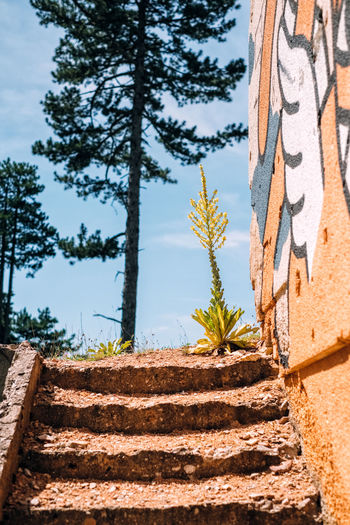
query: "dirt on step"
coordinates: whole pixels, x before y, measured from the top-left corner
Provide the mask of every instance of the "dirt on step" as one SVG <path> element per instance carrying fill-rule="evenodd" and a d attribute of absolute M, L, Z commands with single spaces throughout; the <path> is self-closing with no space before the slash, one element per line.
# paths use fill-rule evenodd
<path fill-rule="evenodd" d="M 164 367 L 169 366 L 198 368 L 207 368 L 222 364 L 226 365 L 232 363 L 239 361 L 244 357 L 253 354 L 261 355 L 258 351 L 253 348 L 247 350 L 237 351 L 227 355 L 221 355 L 203 354 L 199 355 L 191 354 L 187 354 L 182 348 L 173 349 L 172 348 L 157 350 L 149 350 L 144 352 L 124 354 L 114 357 L 105 358 L 97 361 L 54 359 L 46 360 L 45 363 L 48 367 L 52 366 L 62 368 L 89 368 L 110 367 L 118 369 L 126 366 L 135 368 L 142 367 Z"/>
<path fill-rule="evenodd" d="M 317 492 L 301 458 L 292 460 L 287 472 L 265 472 L 248 476 L 234 476 L 230 475 L 193 482 L 176 480 L 164 481 L 155 481 L 151 483 L 139 482 L 102 481 L 91 479 L 86 481 L 53 478 L 48 474 L 41 474 L 26 472 L 19 473 L 15 489 L 9 499 L 9 507 L 26 506 L 33 508 L 57 509 L 70 507 L 87 509 L 99 507 L 105 508 L 117 506 L 125 508 L 135 507 L 140 508 L 195 505 L 204 505 L 210 503 L 218 505 L 236 501 L 243 501 L 259 507 L 268 501 L 270 511 L 273 507 L 297 505 L 301 508 L 315 503 L 317 499 Z"/>
<path fill-rule="evenodd" d="M 314 525 L 321 523 L 318 490 L 314 485 L 300 453 L 300 445 L 288 417 L 288 404 L 276 364 L 260 351 L 236 352 L 229 356 L 188 356 L 179 350 L 167 350 L 120 356 L 95 362 L 51 360 L 45 363 L 40 386 L 32 410 L 32 422 L 22 446 L 22 462 L 5 509 L 5 524 L 12 525 L 169 525 Z"/>
<path fill-rule="evenodd" d="M 256 351 L 238 351 L 226 356 L 196 355 L 187 355 L 181 349 L 171 350 L 170 349 L 136 354 L 122 355 L 95 361 L 54 360 L 46 361 L 43 368 L 42 379 L 45 383 L 51 382 L 63 388 L 74 388 L 103 393 L 119 393 L 130 394 L 151 393 L 155 394 L 174 393 L 183 391 L 212 390 L 219 388 L 232 388 L 253 383 L 264 378 L 277 376 L 278 370 L 276 366 L 269 357 Z"/>

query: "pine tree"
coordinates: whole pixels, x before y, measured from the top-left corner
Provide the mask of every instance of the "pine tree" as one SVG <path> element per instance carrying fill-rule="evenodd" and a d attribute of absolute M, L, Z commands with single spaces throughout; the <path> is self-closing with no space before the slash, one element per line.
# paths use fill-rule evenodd
<path fill-rule="evenodd" d="M 50 308 L 47 307 L 43 309 L 38 309 L 38 315 L 36 318 L 28 312 L 26 307 L 17 313 L 13 314 L 11 342 L 20 342 L 25 340 L 29 341 L 32 347 L 38 351 L 45 357 L 59 356 L 67 352 L 77 351 L 80 347 L 74 343 L 75 333 L 68 337 L 65 329 L 57 329 L 55 326 L 58 322 L 57 318 L 51 316 Z"/>
<path fill-rule="evenodd" d="M 161 143 L 169 154 L 183 164 L 196 164 L 210 151 L 214 151 L 246 137 L 247 130 L 241 125 L 231 124 L 211 136 L 199 136 L 197 129 L 164 114 L 164 95 L 169 95 L 181 106 L 190 103 L 209 103 L 216 100 L 231 102 L 232 92 L 246 71 L 243 59 L 235 59 L 220 67 L 217 58 L 206 57 L 199 47 L 209 41 L 224 42 L 227 34 L 235 25 L 234 10 L 239 8 L 238 0 L 139 0 L 122 1 L 102 0 L 30 0 L 44 26 L 53 25 L 62 29 L 63 34 L 54 56 L 56 67 L 52 78 L 63 87 L 60 93 L 48 92 L 44 102 L 44 110 L 55 135 L 44 143 L 38 140 L 33 147 L 34 153 L 44 155 L 55 164 L 64 163 L 65 171 L 55 177 L 68 188 L 75 188 L 79 196 L 86 197 L 91 194 L 104 200 L 114 199 L 126 207 L 127 214 L 125 234 L 125 261 L 121 329 L 122 340 L 132 339 L 135 333 L 136 302 L 138 269 L 140 181 L 160 180 L 164 182 L 173 182 L 169 169 L 161 167 L 151 155 L 148 141 L 151 136 Z M 98 172 L 87 170 L 93 166 L 103 169 Z M 190 48 L 192 42 L 198 50 Z"/>
<path fill-rule="evenodd" d="M 11 328 L 12 306 L 12 300 L 14 293 L 14 270 L 27 270 L 27 277 L 32 277 L 42 266 L 46 259 L 55 255 L 58 235 L 56 229 L 48 223 L 48 216 L 41 210 L 41 204 L 37 200 L 37 196 L 44 190 L 44 186 L 39 183 L 39 176 L 37 172 L 37 167 L 26 163 L 16 163 L 8 159 L 0 163 L 0 342 L 5 343 L 9 342 Z M 8 280 L 7 290 L 5 293 L 5 280 L 6 276 Z"/>
<path fill-rule="evenodd" d="M 124 236 L 124 232 L 102 240 L 100 230 L 96 230 L 96 232 L 88 237 L 87 234 L 87 229 L 85 225 L 81 223 L 80 230 L 77 236 L 78 242 L 76 243 L 75 237 L 67 238 L 60 238 L 58 242 L 58 246 L 61 250 L 64 257 L 70 260 L 70 264 L 74 264 L 75 260 L 79 260 L 99 258 L 104 262 L 108 257 L 113 259 L 122 254 L 124 249 L 124 242 L 119 246 L 119 237 Z"/>

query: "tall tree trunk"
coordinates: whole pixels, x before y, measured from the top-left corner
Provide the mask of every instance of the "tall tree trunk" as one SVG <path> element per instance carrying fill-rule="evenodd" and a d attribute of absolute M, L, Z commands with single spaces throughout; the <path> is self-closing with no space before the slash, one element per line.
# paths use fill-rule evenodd
<path fill-rule="evenodd" d="M 134 87 L 130 144 L 130 159 L 128 185 L 127 210 L 124 279 L 122 309 L 121 336 L 123 341 L 134 339 L 136 322 L 137 289 L 138 269 L 139 233 L 140 198 L 140 183 L 142 156 L 142 118 L 144 107 L 145 54 L 145 36 L 147 0 L 141 0 L 139 4 L 139 20 L 138 24 L 137 51 L 135 66 Z"/>
<path fill-rule="evenodd" d="M 15 262 L 16 247 L 17 233 L 18 208 L 16 208 L 14 222 L 14 226 L 12 238 L 11 252 L 10 257 L 8 290 L 5 313 L 4 334 L 4 343 L 6 344 L 9 342 L 10 330 L 11 301 L 13 292 L 13 281 Z"/>
<path fill-rule="evenodd" d="M 6 261 L 7 239 L 7 217 L 6 219 L 8 203 L 7 201 L 8 193 L 8 188 L 6 188 L 4 199 L 5 200 L 3 212 L 3 217 L 1 223 L 1 244 L 0 267 L 0 342 L 4 342 L 5 328 L 5 307 L 4 284 L 5 267 Z"/>

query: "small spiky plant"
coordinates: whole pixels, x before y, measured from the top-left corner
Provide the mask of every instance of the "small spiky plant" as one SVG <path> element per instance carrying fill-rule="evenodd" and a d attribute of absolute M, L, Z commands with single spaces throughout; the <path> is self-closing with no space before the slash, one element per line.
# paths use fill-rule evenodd
<path fill-rule="evenodd" d="M 127 350 L 131 345 L 131 341 L 127 341 L 122 344 L 122 337 L 113 341 L 108 341 L 107 344 L 100 343 L 99 347 L 93 348 L 88 348 L 87 353 L 88 351 L 88 360 L 99 360 L 107 357 L 111 357 L 119 355 L 127 351 Z"/>
<path fill-rule="evenodd" d="M 200 198 L 197 203 L 191 198 L 191 204 L 194 209 L 188 216 L 194 225 L 190 227 L 199 239 L 201 244 L 208 252 L 212 276 L 211 300 L 207 312 L 197 308 L 191 317 L 204 327 L 206 337 L 197 341 L 197 346 L 189 350 L 190 353 L 206 353 L 216 350 L 231 353 L 234 349 L 245 348 L 252 346 L 252 340 L 259 329 L 248 324 L 234 328 L 244 312 L 240 309 L 229 309 L 224 299 L 224 292 L 215 253 L 217 249 L 221 248 L 226 240 L 225 232 L 228 223 L 227 212 L 218 212 L 218 203 L 217 190 L 214 191 L 212 197 L 208 198 L 206 179 L 202 165 L 200 167 L 202 189 L 199 193 Z"/>

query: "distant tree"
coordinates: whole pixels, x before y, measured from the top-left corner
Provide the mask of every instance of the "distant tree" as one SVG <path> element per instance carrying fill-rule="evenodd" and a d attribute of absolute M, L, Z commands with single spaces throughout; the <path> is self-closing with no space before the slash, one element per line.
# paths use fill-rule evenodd
<path fill-rule="evenodd" d="M 42 266 L 46 259 L 55 255 L 57 239 L 57 230 L 48 223 L 48 216 L 41 210 L 41 203 L 37 202 L 37 197 L 45 187 L 39 183 L 39 176 L 37 172 L 37 167 L 26 163 L 17 163 L 8 159 L 0 163 L 0 342 L 5 343 L 9 342 L 11 327 L 12 300 L 14 293 L 14 270 L 27 270 L 27 277 L 32 277 Z M 6 276 L 8 280 L 6 292 L 5 290 L 5 280 Z"/>
<path fill-rule="evenodd" d="M 78 240 L 77 244 L 74 237 L 59 238 L 58 245 L 62 252 L 64 257 L 70 259 L 70 263 L 73 264 L 75 259 L 80 260 L 97 258 L 101 258 L 103 262 L 108 258 L 115 258 L 123 253 L 124 247 L 124 242 L 119 246 L 119 237 L 124 236 L 124 232 L 102 240 L 100 230 L 96 230 L 96 232 L 88 237 L 87 234 L 87 229 L 85 225 L 81 223 L 80 230 L 77 236 Z"/>
<path fill-rule="evenodd" d="M 65 173 L 55 177 L 68 188 L 76 188 L 78 196 L 86 197 L 92 195 L 104 201 L 113 199 L 125 206 L 127 214 L 125 234 L 125 261 L 121 327 L 123 341 L 134 338 L 135 328 L 138 269 L 140 181 L 160 180 L 164 182 L 176 182 L 169 177 L 170 169 L 161 167 L 150 152 L 149 138 L 154 138 L 163 145 L 166 151 L 183 164 L 196 164 L 210 151 L 214 151 L 246 137 L 247 131 L 242 125 L 230 124 L 211 136 L 199 136 L 195 128 L 164 114 L 164 95 L 168 94 L 181 106 L 190 103 L 207 103 L 217 100 L 228 102 L 232 101 L 232 92 L 246 70 L 243 59 L 234 59 L 222 67 L 216 59 L 205 56 L 199 46 L 210 40 L 225 42 L 225 36 L 235 25 L 234 10 L 239 8 L 238 0 L 54 0 L 30 0 L 44 26 L 51 24 L 64 30 L 54 57 L 56 68 L 53 74 L 54 81 L 64 86 L 60 93 L 48 92 L 44 102 L 44 109 L 56 138 L 34 143 L 33 152 L 45 156 L 55 164 L 65 163 Z M 93 165 L 104 168 L 102 176 L 97 172 L 87 173 L 87 168 Z M 191 42 L 197 45 L 197 50 L 190 49 Z"/>
<path fill-rule="evenodd" d="M 78 350 L 79 346 L 74 343 L 75 333 L 68 337 L 65 329 L 58 330 L 54 327 L 58 322 L 57 318 L 51 316 L 50 308 L 47 307 L 42 310 L 38 309 L 38 316 L 35 317 L 28 313 L 26 308 L 13 315 L 11 341 L 16 342 L 20 342 L 26 340 L 30 342 L 32 347 L 39 351 L 44 357 L 59 356 L 69 351 L 72 352 Z"/>

